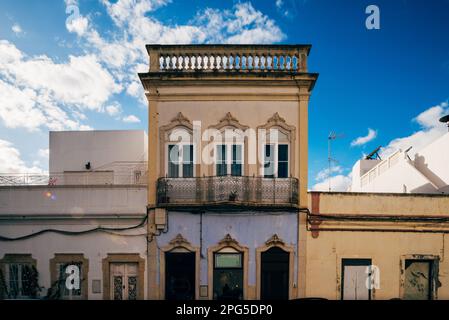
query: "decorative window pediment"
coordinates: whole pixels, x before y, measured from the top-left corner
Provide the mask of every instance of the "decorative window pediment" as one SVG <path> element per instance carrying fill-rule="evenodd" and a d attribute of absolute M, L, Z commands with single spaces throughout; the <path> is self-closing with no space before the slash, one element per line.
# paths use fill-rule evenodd
<path fill-rule="evenodd" d="M 191 121 L 180 112 L 171 120 L 171 122 L 166 125 L 160 127 L 161 137 L 166 141 L 177 141 L 183 134 L 183 130 L 189 136 L 191 136 L 193 132 L 193 125 Z M 177 130 L 176 137 L 170 137 L 171 133 L 175 130 Z"/>
<path fill-rule="evenodd" d="M 274 234 L 264 243 L 268 246 L 284 246 L 285 244 L 285 242 L 280 238 L 279 238 L 277 234 Z"/>
<path fill-rule="evenodd" d="M 243 125 L 239 122 L 237 118 L 235 118 L 229 111 L 219 122 L 218 124 L 210 126 L 210 128 L 214 128 L 218 130 L 222 130 L 222 129 L 230 127 L 239 129 L 243 131 L 244 131 L 249 128 L 249 126 Z"/>
<path fill-rule="evenodd" d="M 279 140 L 288 140 L 290 143 L 295 137 L 295 127 L 287 124 L 285 119 L 280 116 L 278 112 L 276 112 L 272 117 L 267 120 L 266 124 L 259 126 L 258 129 L 265 129 L 269 135 L 269 129 L 278 129 L 279 131 L 278 136 Z"/>

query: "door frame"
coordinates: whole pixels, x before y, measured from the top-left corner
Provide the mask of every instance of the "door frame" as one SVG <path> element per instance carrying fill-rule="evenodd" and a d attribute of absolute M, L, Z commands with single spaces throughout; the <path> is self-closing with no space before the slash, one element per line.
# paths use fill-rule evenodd
<path fill-rule="evenodd" d="M 159 295 L 160 299 L 165 299 L 165 290 L 166 272 L 165 274 L 166 267 L 166 263 L 165 254 L 171 252 L 181 251 L 195 253 L 195 300 L 199 300 L 199 294 L 200 272 L 200 248 L 192 246 L 189 241 L 184 238 L 180 233 L 175 238 L 170 241 L 169 244 L 161 248 L 159 258 L 160 264 L 159 275 L 160 273 L 159 290 Z"/>
<path fill-rule="evenodd" d="M 213 301 L 213 287 L 214 263 L 214 254 L 227 247 L 231 248 L 237 251 L 242 254 L 243 270 L 243 300 L 248 300 L 248 279 L 249 251 L 248 247 L 240 245 L 236 239 L 232 238 L 230 234 L 226 234 L 224 238 L 218 242 L 217 246 L 212 246 L 208 248 L 208 299 Z"/>
<path fill-rule="evenodd" d="M 265 252 L 274 247 L 277 247 L 289 254 L 289 280 L 288 299 L 293 299 L 293 289 L 295 281 L 294 274 L 295 274 L 294 269 L 295 264 L 294 257 L 294 246 L 286 245 L 283 240 L 279 238 L 277 234 L 274 234 L 267 240 L 263 246 L 256 248 L 256 299 L 259 300 L 261 299 L 261 268 L 262 270 L 261 254 Z"/>
<path fill-rule="evenodd" d="M 111 263 L 138 263 L 138 285 L 137 300 L 144 300 L 145 276 L 145 259 L 140 257 L 139 253 L 131 254 L 120 253 L 116 254 L 108 254 L 107 257 L 102 260 L 103 282 L 103 300 L 112 300 L 111 291 L 111 287 L 110 278 L 111 280 L 110 271 L 110 267 Z"/>
<path fill-rule="evenodd" d="M 341 271 L 337 279 L 340 279 L 340 285 L 337 291 L 338 291 L 338 300 L 343 300 L 344 296 L 343 294 L 344 290 L 344 267 L 347 266 L 365 266 L 367 262 L 369 267 L 373 265 L 373 261 L 371 258 L 349 257 L 345 257 L 339 257 L 338 261 L 341 267 L 336 269 Z M 374 300 L 374 296 L 375 290 L 373 287 L 372 289 L 368 289 L 368 294 L 369 300 Z M 347 261 L 351 261 L 354 263 L 344 263 L 345 259 Z"/>
<path fill-rule="evenodd" d="M 400 284 L 399 291 L 400 299 L 404 299 L 405 289 L 404 290 L 405 282 L 405 266 L 406 260 L 414 260 L 418 261 L 422 260 L 427 261 L 432 261 L 431 274 L 432 278 L 430 283 L 431 287 L 431 296 L 430 300 L 434 300 L 438 299 L 437 293 L 439 285 L 439 267 L 440 257 L 437 255 L 427 255 L 413 254 L 411 255 L 402 255 L 400 262 Z"/>

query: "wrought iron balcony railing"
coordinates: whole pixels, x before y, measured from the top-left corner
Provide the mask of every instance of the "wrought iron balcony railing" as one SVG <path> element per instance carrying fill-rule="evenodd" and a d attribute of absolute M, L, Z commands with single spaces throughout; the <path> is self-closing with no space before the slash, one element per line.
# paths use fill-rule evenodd
<path fill-rule="evenodd" d="M 157 197 L 158 205 L 163 207 L 176 206 L 184 206 L 232 205 L 265 206 L 296 207 L 298 203 L 298 189 L 299 183 L 297 178 L 273 178 L 238 176 L 214 176 L 212 177 L 182 178 L 159 178 L 157 185 Z"/>

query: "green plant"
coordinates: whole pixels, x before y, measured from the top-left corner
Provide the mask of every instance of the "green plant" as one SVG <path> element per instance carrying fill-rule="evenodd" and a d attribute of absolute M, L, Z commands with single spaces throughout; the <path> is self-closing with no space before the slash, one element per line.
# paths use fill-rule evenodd
<path fill-rule="evenodd" d="M 3 271 L 0 267 L 0 300 L 6 299 L 8 296 L 8 292 L 5 279 L 3 273 Z"/>

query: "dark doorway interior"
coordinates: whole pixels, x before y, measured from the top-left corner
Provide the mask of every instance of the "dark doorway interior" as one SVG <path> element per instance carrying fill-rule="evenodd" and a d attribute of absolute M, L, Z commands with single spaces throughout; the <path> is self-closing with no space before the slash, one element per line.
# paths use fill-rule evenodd
<path fill-rule="evenodd" d="M 166 271 L 165 292 L 165 298 L 168 300 L 195 300 L 195 253 L 173 253 L 169 252 L 165 254 Z"/>
<path fill-rule="evenodd" d="M 287 300 L 289 297 L 289 253 L 277 247 L 274 247 L 261 254 L 261 300 Z"/>

